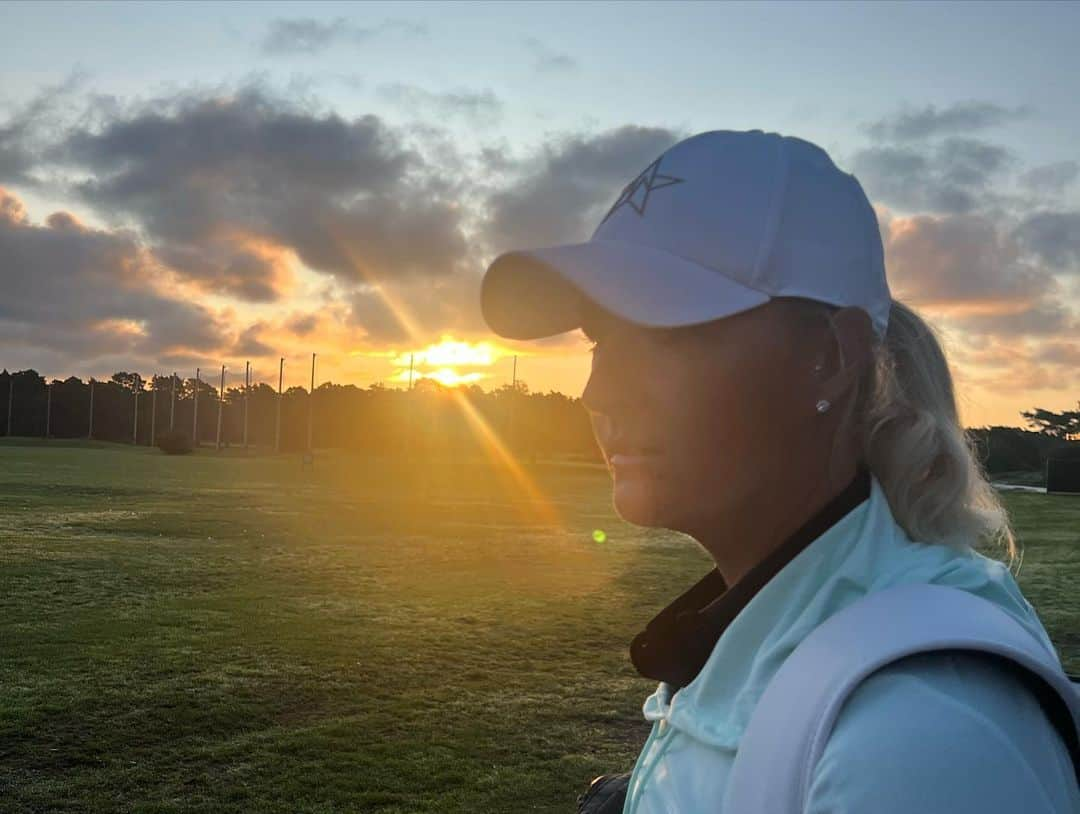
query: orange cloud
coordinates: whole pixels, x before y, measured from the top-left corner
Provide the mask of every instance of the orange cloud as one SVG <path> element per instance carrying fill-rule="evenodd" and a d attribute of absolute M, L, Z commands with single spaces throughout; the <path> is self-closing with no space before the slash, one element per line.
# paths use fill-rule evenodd
<path fill-rule="evenodd" d="M 970 427 L 991 424 L 1021 425 L 1020 412 L 1036 406 L 1062 410 L 1075 402 L 1080 386 L 1080 343 L 1070 339 L 1080 335 L 1080 317 L 1065 284 L 1027 252 L 1001 223 L 983 215 L 896 216 L 885 207 L 877 207 L 886 257 L 886 266 L 893 297 L 911 303 L 940 330 L 955 378 L 963 422 Z"/>

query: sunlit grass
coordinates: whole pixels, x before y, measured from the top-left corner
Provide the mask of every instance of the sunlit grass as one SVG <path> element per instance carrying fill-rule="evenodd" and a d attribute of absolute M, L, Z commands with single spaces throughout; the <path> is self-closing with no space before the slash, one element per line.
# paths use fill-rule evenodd
<path fill-rule="evenodd" d="M 522 467 L 560 517 L 556 527 L 537 514 L 534 502 L 503 466 L 461 461 L 415 466 L 384 460 L 319 455 L 312 470 L 295 458 L 196 455 L 171 459 L 145 449 L 0 446 L 0 809 L 17 811 L 264 812 L 571 812 L 574 798 L 597 773 L 629 770 L 647 732 L 639 707 L 654 683 L 636 676 L 626 655 L 630 639 L 656 610 L 710 566 L 695 545 L 677 535 L 631 527 L 613 516 L 604 469 L 579 465 Z M 1080 570 L 1080 500 L 1011 493 L 1006 497 L 1027 550 L 1020 579 L 1074 673 L 1080 670 L 1080 600 L 1073 589 Z"/>

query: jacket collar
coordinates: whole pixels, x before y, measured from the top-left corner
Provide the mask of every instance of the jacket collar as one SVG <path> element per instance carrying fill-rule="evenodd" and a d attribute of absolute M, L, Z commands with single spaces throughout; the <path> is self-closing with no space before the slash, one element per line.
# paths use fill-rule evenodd
<path fill-rule="evenodd" d="M 869 497 L 871 490 L 871 473 L 863 464 L 845 488 L 834 497 L 729 589 L 718 571 L 713 569 L 656 615 L 631 643 L 630 652 L 632 663 L 642 676 L 666 682 L 673 691 L 692 682 L 707 661 L 717 641 L 733 620 L 764 586 L 803 550 Z"/>
<path fill-rule="evenodd" d="M 1005 564 L 980 554 L 967 544 L 944 545 L 913 540 L 895 518 L 881 483 L 871 474 L 871 495 L 818 536 L 760 588 L 724 629 L 699 673 L 677 692 L 664 680 L 646 700 L 642 710 L 647 721 L 665 720 L 684 736 L 716 748 L 735 751 L 762 693 L 777 670 L 809 633 L 833 614 L 870 593 L 899 584 L 928 583 L 947 585 L 971 592 L 999 605 L 1052 651 L 1054 646 Z"/>

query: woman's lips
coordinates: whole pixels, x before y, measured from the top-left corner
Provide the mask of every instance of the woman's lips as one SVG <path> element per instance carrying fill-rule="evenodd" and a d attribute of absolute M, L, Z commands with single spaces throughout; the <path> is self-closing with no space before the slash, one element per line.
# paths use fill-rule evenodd
<path fill-rule="evenodd" d="M 645 466 L 656 457 L 655 454 L 631 453 L 614 453 L 609 459 L 611 466 L 616 468 L 625 469 L 640 467 Z"/>

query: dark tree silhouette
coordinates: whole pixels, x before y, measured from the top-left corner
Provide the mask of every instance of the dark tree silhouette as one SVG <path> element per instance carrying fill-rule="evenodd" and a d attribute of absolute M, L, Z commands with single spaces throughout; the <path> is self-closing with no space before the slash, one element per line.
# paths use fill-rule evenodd
<path fill-rule="evenodd" d="M 532 459 L 566 457 L 597 461 L 601 460 L 586 413 L 579 400 L 554 391 L 544 394 L 531 392 L 524 381 L 487 391 L 475 385 L 452 389 L 422 377 L 409 392 L 376 383 L 367 388 L 325 382 L 311 394 L 302 387 L 290 387 L 281 398 L 281 450 L 302 452 L 307 446 L 308 410 L 312 411 L 314 448 L 342 448 L 375 455 L 448 456 L 485 456 L 490 437 L 519 457 Z M 122 371 L 94 384 L 94 439 L 132 443 L 138 390 L 138 444 L 150 446 L 152 428 L 159 438 L 171 429 L 192 438 L 196 380 L 155 375 L 148 383 L 137 373 Z M 33 370 L 0 373 L 0 432 L 5 431 L 8 388 L 13 384 L 12 436 L 44 436 L 48 382 Z M 50 435 L 56 438 L 85 438 L 89 432 L 90 383 L 71 377 L 51 382 Z M 273 447 L 279 395 L 268 383 L 253 384 L 247 392 L 248 440 L 252 446 Z M 243 443 L 244 387 L 230 387 L 223 393 L 222 442 L 234 447 Z M 198 382 L 198 441 L 212 446 L 217 432 L 218 391 L 209 381 Z"/>
<path fill-rule="evenodd" d="M 1025 418 L 1028 425 L 1047 435 L 1064 440 L 1070 440 L 1080 435 L 1080 411 L 1065 411 L 1058 413 L 1035 407 L 1032 411 L 1021 412 L 1021 416 Z"/>

